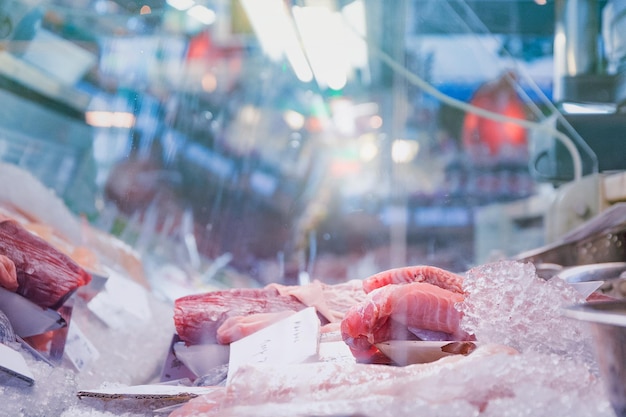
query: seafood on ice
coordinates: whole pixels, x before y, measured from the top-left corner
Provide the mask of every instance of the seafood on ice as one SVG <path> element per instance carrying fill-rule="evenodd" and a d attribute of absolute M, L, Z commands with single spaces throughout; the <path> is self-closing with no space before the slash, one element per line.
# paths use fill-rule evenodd
<path fill-rule="evenodd" d="M 41 307 L 55 309 L 59 308 L 68 297 L 79 288 L 91 282 L 91 275 L 68 256 L 55 248 L 45 240 L 33 234 L 16 221 L 3 217 L 0 221 L 0 285 L 7 290 L 16 292 Z"/>
<path fill-rule="evenodd" d="M 388 359 L 376 348 L 375 344 L 383 341 L 412 339 L 421 340 L 439 340 L 462 341 L 471 340 L 472 337 L 460 328 L 461 313 L 455 306 L 464 300 L 464 295 L 425 282 L 414 282 L 405 284 L 389 284 L 369 292 L 367 300 L 354 306 L 346 314 L 341 323 L 341 333 L 344 341 L 349 347 L 357 360 L 364 362 L 389 363 Z"/>
<path fill-rule="evenodd" d="M 354 362 L 321 361 L 296 364 L 260 364 L 240 366 L 224 387 L 218 387 L 209 394 L 194 398 L 171 413 L 170 417 L 205 416 L 301 416 L 371 415 L 395 417 L 419 415 L 440 416 L 560 415 L 609 417 L 613 414 L 590 354 L 585 328 L 559 315 L 561 307 L 585 300 L 564 281 L 549 282 L 536 276 L 533 264 L 505 261 L 473 268 L 460 278 L 426 267 L 418 267 L 422 274 L 399 270 L 380 274 L 375 279 L 362 281 L 373 285 L 363 292 L 365 296 L 346 310 L 340 323 L 344 340 L 358 360 Z M 475 349 L 427 363 L 391 366 L 374 363 L 371 349 L 376 343 L 389 338 L 476 340 Z M 441 286 L 432 277 L 453 277 Z"/>
<path fill-rule="evenodd" d="M 189 344 L 209 344 L 218 342 L 218 330 L 225 321 L 232 317 L 245 317 L 260 313 L 276 313 L 286 311 L 297 312 L 307 307 L 292 296 L 281 295 L 275 288 L 239 288 L 213 291 L 205 293 L 188 295 L 175 300 L 174 309 L 174 321 L 176 330 L 180 339 Z M 255 326 L 256 331 L 260 326 Z"/>
<path fill-rule="evenodd" d="M 351 306 L 367 298 L 359 280 L 353 280 L 345 283 L 331 285 L 316 281 L 304 286 L 291 286 L 271 284 L 263 288 L 239 288 L 220 290 L 185 296 L 175 300 L 174 311 L 174 320 L 177 333 L 180 339 L 190 345 L 215 343 L 228 344 L 271 324 L 285 317 L 285 312 L 296 312 L 308 307 L 315 307 L 323 324 L 339 323 Z"/>

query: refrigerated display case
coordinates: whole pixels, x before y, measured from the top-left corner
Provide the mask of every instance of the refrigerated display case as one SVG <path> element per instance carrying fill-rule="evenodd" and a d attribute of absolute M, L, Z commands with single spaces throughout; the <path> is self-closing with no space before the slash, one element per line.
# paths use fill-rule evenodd
<path fill-rule="evenodd" d="M 604 1 L 458 0 L 159 0 L 139 1 L 0 0 L 0 176 L 0 278 L 0 310 L 8 314 L 4 359 L 17 352 L 23 358 L 1 364 L 7 415 L 47 416 L 248 415 L 493 415 L 524 409 L 533 415 L 612 415 L 584 326 L 559 315 L 562 306 L 621 296 L 623 263 L 622 168 L 619 155 L 620 102 L 615 94 L 576 95 L 593 83 L 612 90 L 620 83 L 619 65 L 606 66 L 600 49 L 586 70 L 561 65 L 564 56 L 590 55 L 575 36 L 604 41 L 600 28 L 619 30 L 621 20 L 604 18 L 611 10 Z M 58 286 L 50 259 L 59 259 L 74 286 L 42 307 L 29 288 Z M 582 264 L 610 263 L 601 282 L 566 274 Z M 6 228 L 30 239 L 36 243 L 10 245 Z M 271 373 L 261 365 L 245 367 L 261 359 L 273 365 Z M 571 112 L 571 104 L 585 104 L 584 115 Z M 32 320 L 15 319 L 24 311 L 34 311 Z M 431 295 L 438 306 L 421 309 Z M 26 260 L 40 256 L 35 268 Z"/>

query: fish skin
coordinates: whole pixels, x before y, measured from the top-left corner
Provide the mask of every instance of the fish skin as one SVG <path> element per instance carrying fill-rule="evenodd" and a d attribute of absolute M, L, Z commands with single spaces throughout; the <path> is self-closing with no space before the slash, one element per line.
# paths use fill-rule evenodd
<path fill-rule="evenodd" d="M 462 276 L 444 269 L 427 265 L 418 265 L 414 266 L 395 268 L 383 271 L 364 279 L 362 284 L 365 292 L 369 293 L 376 289 L 391 284 L 401 284 L 415 282 L 422 282 L 429 283 L 456 293 L 463 294 L 463 278 Z"/>

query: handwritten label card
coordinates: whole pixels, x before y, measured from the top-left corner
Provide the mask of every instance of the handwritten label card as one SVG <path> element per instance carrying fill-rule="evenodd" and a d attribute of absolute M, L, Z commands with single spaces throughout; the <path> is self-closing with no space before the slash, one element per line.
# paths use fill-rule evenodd
<path fill-rule="evenodd" d="M 305 362 L 317 357 L 319 347 L 320 329 L 320 322 L 314 307 L 310 307 L 230 344 L 229 369 L 227 383 L 240 367 L 244 365 L 265 364 L 292 364 Z"/>

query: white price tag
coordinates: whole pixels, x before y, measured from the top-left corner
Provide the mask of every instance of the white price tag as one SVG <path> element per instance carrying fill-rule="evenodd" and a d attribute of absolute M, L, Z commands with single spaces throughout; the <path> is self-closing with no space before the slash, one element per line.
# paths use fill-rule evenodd
<path fill-rule="evenodd" d="M 320 331 L 320 322 L 314 307 L 310 307 L 230 344 L 229 368 L 227 382 L 229 382 L 231 378 L 242 365 L 267 364 L 292 364 L 305 362 L 317 357 L 319 347 Z"/>
<path fill-rule="evenodd" d="M 12 377 L 17 378 L 25 382 L 29 385 L 34 385 L 34 377 L 25 360 L 19 352 L 5 345 L 0 343 L 0 371 L 5 373 Z"/>
<path fill-rule="evenodd" d="M 69 326 L 67 337 L 65 344 L 64 353 L 73 365 L 78 371 L 82 371 L 86 365 L 98 359 L 100 355 L 98 351 L 95 347 L 78 327 L 75 322 Z"/>
<path fill-rule="evenodd" d="M 142 286 L 129 279 L 119 275 L 116 271 L 109 270 L 110 276 L 105 285 L 105 289 L 96 295 L 88 304 L 89 309 L 110 327 L 116 329 L 124 327 L 129 320 L 135 320 L 148 321 L 151 317 L 151 312 L 146 291 Z"/>

